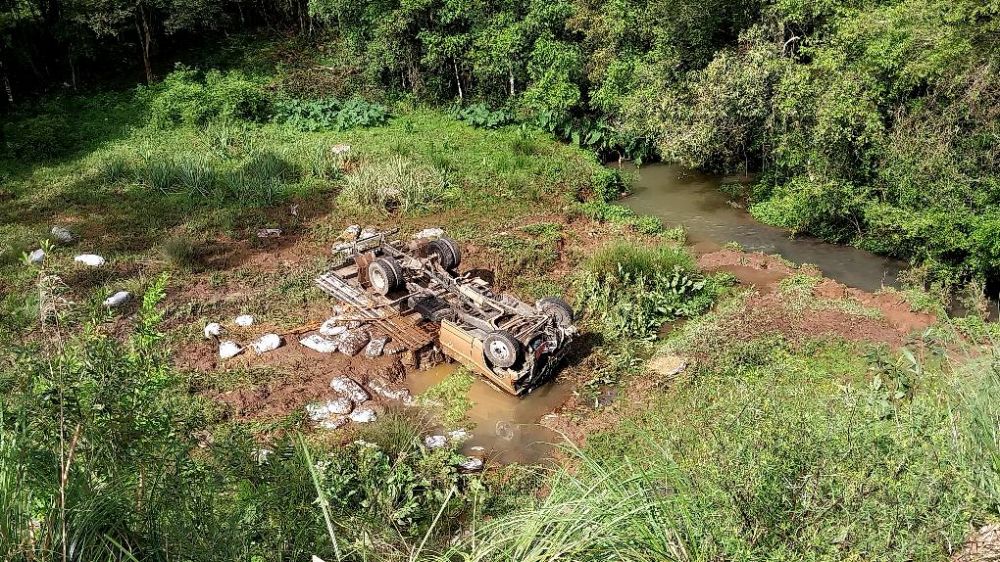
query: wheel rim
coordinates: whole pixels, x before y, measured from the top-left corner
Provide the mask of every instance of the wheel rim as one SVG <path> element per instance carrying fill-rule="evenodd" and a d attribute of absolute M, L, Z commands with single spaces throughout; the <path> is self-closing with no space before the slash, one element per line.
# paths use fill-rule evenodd
<path fill-rule="evenodd" d="M 373 268 L 369 275 L 371 283 L 373 287 L 380 291 L 384 291 L 387 285 L 387 281 L 386 277 L 384 273 L 381 269 L 377 268 Z"/>
<path fill-rule="evenodd" d="M 512 355 L 510 348 L 504 341 L 492 341 L 489 345 L 491 355 L 500 362 L 508 362 Z"/>

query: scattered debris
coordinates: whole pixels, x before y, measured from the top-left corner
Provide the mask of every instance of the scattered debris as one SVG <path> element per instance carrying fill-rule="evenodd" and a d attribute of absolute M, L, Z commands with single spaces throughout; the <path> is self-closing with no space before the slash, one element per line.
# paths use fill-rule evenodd
<path fill-rule="evenodd" d="M 413 239 L 418 239 L 425 238 L 434 239 L 439 238 L 444 236 L 444 230 L 440 228 L 426 228 L 419 231 L 412 236 Z"/>
<path fill-rule="evenodd" d="M 424 438 L 424 442 L 425 446 L 431 449 L 442 448 L 447 444 L 447 438 L 443 435 L 429 435 Z"/>
<path fill-rule="evenodd" d="M 75 256 L 74 261 L 93 267 L 98 267 L 102 266 L 107 262 L 104 258 L 98 255 L 94 254 L 83 254 Z"/>
<path fill-rule="evenodd" d="M 375 411 L 370 407 L 365 406 L 356 409 L 348 416 L 351 420 L 357 423 L 368 423 L 374 421 L 377 417 Z"/>
<path fill-rule="evenodd" d="M 350 418 L 346 416 L 337 416 L 339 417 L 328 418 L 320 421 L 319 426 L 322 429 L 329 430 L 333 430 L 341 428 L 349 422 Z"/>
<path fill-rule="evenodd" d="M 413 397 L 409 390 L 404 387 L 396 388 L 391 385 L 381 377 L 376 377 L 371 379 L 368 384 L 369 389 L 378 395 L 388 400 L 398 401 L 410 406 L 413 402 Z"/>
<path fill-rule="evenodd" d="M 351 145 L 340 143 L 342 144 L 337 144 L 332 146 L 330 150 L 331 154 L 339 156 L 348 153 L 351 149 Z"/>
<path fill-rule="evenodd" d="M 306 410 L 310 419 L 314 421 L 319 421 L 327 419 L 333 416 L 340 416 L 348 414 L 353 410 L 353 404 L 350 399 L 343 397 L 339 397 L 322 403 L 306 405 Z"/>
<path fill-rule="evenodd" d="M 236 317 L 234 322 L 237 326 L 244 327 L 248 327 L 254 324 L 255 320 L 253 316 L 245 314 Z"/>
<path fill-rule="evenodd" d="M 115 307 L 119 306 L 123 304 L 129 300 L 131 296 L 129 292 L 125 291 L 118 291 L 103 301 L 103 305 L 106 307 Z"/>
<path fill-rule="evenodd" d="M 261 448 L 256 451 L 257 464 L 263 464 L 268 461 L 268 460 L 274 451 L 271 449 L 265 448 Z"/>
<path fill-rule="evenodd" d="M 39 264 L 43 262 L 46 254 L 43 249 L 39 248 L 31 252 L 28 256 L 28 262 L 32 264 Z"/>
<path fill-rule="evenodd" d="M 469 449 L 470 452 L 477 456 L 481 456 L 485 454 L 485 448 L 482 446 L 474 446 Z"/>
<path fill-rule="evenodd" d="M 358 405 L 370 399 L 369 395 L 362 386 L 349 377 L 341 375 L 333 378 L 330 383 L 330 387 L 335 391 L 349 398 Z"/>
<path fill-rule="evenodd" d="M 283 231 L 278 228 L 265 228 L 263 229 L 259 229 L 256 234 L 258 238 L 269 238 L 278 237 L 282 236 Z"/>
<path fill-rule="evenodd" d="M 986 524 L 968 537 L 959 552 L 952 556 L 951 561 L 956 562 L 975 562 L 994 561 L 1000 559 L 1000 524 Z"/>
<path fill-rule="evenodd" d="M 386 344 L 388 341 L 388 337 L 384 336 L 380 336 L 371 339 L 368 344 L 365 350 L 366 356 L 374 358 L 382 355 Z"/>
<path fill-rule="evenodd" d="M 57 226 L 53 226 L 50 232 L 53 238 L 54 238 L 59 242 L 66 244 L 71 243 L 75 238 L 72 232 L 66 228 L 61 226 L 55 225 Z"/>
<path fill-rule="evenodd" d="M 687 361 L 680 357 L 667 354 L 669 355 L 660 355 L 653 358 L 647 364 L 648 369 L 668 379 L 671 379 L 683 372 L 687 366 Z"/>
<path fill-rule="evenodd" d="M 237 343 L 229 340 L 220 342 L 219 349 L 219 355 L 221 359 L 225 360 L 240 354 L 245 350 Z"/>
<path fill-rule="evenodd" d="M 318 334 L 312 334 L 300 340 L 300 343 L 304 346 L 315 351 L 322 353 L 332 353 L 337 350 L 340 341 L 331 340 Z"/>
<path fill-rule="evenodd" d="M 282 339 L 278 334 L 269 333 L 261 336 L 250 345 L 258 353 L 265 353 L 279 348 L 282 344 Z"/>
<path fill-rule="evenodd" d="M 211 339 L 216 338 L 220 336 L 223 330 L 222 325 L 216 322 L 211 322 L 206 325 L 204 329 L 204 335 L 206 339 Z"/>
<path fill-rule="evenodd" d="M 449 441 L 456 443 L 461 443 L 467 440 L 473 436 L 470 433 L 464 429 L 457 429 L 448 432 L 447 435 Z"/>
<path fill-rule="evenodd" d="M 355 241 L 361 234 L 362 230 L 360 225 L 355 224 L 347 227 L 341 234 L 339 238 L 346 241 Z"/>
<path fill-rule="evenodd" d="M 290 214 L 297 217 L 298 215 L 299 204 L 294 204 L 290 206 Z"/>
<path fill-rule="evenodd" d="M 465 461 L 459 464 L 458 467 L 461 470 L 467 472 L 474 472 L 481 471 L 484 466 L 484 462 L 481 458 L 473 456 L 468 456 Z"/>
<path fill-rule="evenodd" d="M 340 342 L 338 348 L 341 353 L 350 357 L 358 354 L 370 341 L 370 335 L 366 329 L 360 328 L 355 329 L 350 329 L 341 336 Z"/>
<path fill-rule="evenodd" d="M 344 321 L 339 317 L 333 317 L 323 322 L 319 329 L 320 334 L 330 337 L 341 336 L 347 331 L 347 327 L 344 325 Z"/>

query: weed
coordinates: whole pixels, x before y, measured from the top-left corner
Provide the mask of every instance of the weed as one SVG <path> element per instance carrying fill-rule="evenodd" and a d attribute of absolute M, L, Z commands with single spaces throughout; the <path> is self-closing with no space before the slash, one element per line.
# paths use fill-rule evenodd
<path fill-rule="evenodd" d="M 345 185 L 338 198 L 339 203 L 356 208 L 378 209 L 388 211 L 398 209 L 404 212 L 412 212 L 426 210 L 447 198 L 447 185 L 444 175 L 437 169 L 419 164 L 400 156 L 394 156 L 381 163 L 364 163 L 355 171 L 345 176 Z"/>
<path fill-rule="evenodd" d="M 467 369 L 463 367 L 450 374 L 443 380 L 420 395 L 420 402 L 433 407 L 434 412 L 439 417 L 442 424 L 449 428 L 456 428 L 467 423 L 467 413 L 473 404 L 468 397 L 469 390 L 476 377 Z"/>

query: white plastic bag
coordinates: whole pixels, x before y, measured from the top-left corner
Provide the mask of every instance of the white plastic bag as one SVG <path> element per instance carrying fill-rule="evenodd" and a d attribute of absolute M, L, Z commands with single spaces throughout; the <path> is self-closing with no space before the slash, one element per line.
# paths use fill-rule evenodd
<path fill-rule="evenodd" d="M 362 407 L 354 410 L 349 416 L 351 420 L 357 423 L 368 423 L 374 421 L 377 417 L 373 409 L 369 407 Z"/>
<path fill-rule="evenodd" d="M 74 261 L 93 267 L 98 267 L 102 266 L 107 262 L 104 258 L 98 255 L 94 254 L 83 254 L 75 256 Z"/>
<path fill-rule="evenodd" d="M 109 307 L 115 307 L 119 306 L 123 304 L 129 300 L 131 296 L 129 292 L 125 291 L 118 291 L 103 301 L 104 306 Z"/>
<path fill-rule="evenodd" d="M 46 255 L 44 249 L 36 249 L 29 254 L 28 259 L 29 263 L 34 264 L 39 264 L 43 262 Z"/>
<path fill-rule="evenodd" d="M 234 319 L 234 323 L 238 326 L 243 327 L 248 327 L 254 324 L 255 320 L 253 316 L 245 314 L 238 316 Z"/>
<path fill-rule="evenodd" d="M 211 322 L 206 325 L 204 329 L 204 335 L 206 339 L 211 339 L 220 336 L 223 330 L 221 324 L 215 322 Z"/>
<path fill-rule="evenodd" d="M 304 346 L 315 351 L 322 353 L 331 353 L 336 351 L 339 343 L 338 341 L 328 339 L 318 334 L 312 334 L 300 340 L 300 343 Z"/>
<path fill-rule="evenodd" d="M 221 359 L 225 360 L 240 354 L 244 351 L 236 342 L 230 341 L 222 341 L 219 346 L 219 355 Z"/>
<path fill-rule="evenodd" d="M 276 349 L 280 347 L 282 343 L 282 339 L 278 334 L 269 333 L 261 336 L 251 344 L 251 345 L 256 353 L 265 353 Z"/>
<path fill-rule="evenodd" d="M 354 402 L 358 404 L 365 402 L 370 398 L 369 394 L 359 384 L 349 377 L 341 375 L 335 377 L 331 380 L 330 387 L 336 392 L 349 398 Z"/>

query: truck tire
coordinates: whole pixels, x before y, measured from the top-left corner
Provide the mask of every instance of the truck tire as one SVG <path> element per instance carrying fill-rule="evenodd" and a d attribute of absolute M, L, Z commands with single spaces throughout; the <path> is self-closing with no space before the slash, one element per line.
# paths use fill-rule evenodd
<path fill-rule="evenodd" d="M 378 293 L 382 295 L 388 294 L 402 286 L 404 281 L 402 267 L 393 258 L 387 257 L 380 257 L 373 261 L 368 267 L 368 275 L 369 281 L 373 289 Z"/>
<path fill-rule="evenodd" d="M 558 325 L 564 327 L 571 325 L 574 319 L 572 307 L 559 297 L 554 297 L 550 296 L 539 299 L 536 303 L 536 309 L 544 315 L 550 316 L 554 317 Z"/>
<path fill-rule="evenodd" d="M 440 264 L 445 270 L 449 271 L 453 270 L 459 266 L 461 262 L 461 254 L 457 243 L 448 238 L 443 237 L 432 241 L 428 244 L 428 250 L 430 254 L 437 256 Z"/>
<path fill-rule="evenodd" d="M 484 354 L 486 358 L 492 365 L 503 368 L 508 368 L 513 366 L 518 363 L 521 359 L 523 351 L 520 342 L 508 332 L 501 330 L 489 333 L 484 341 Z"/>

